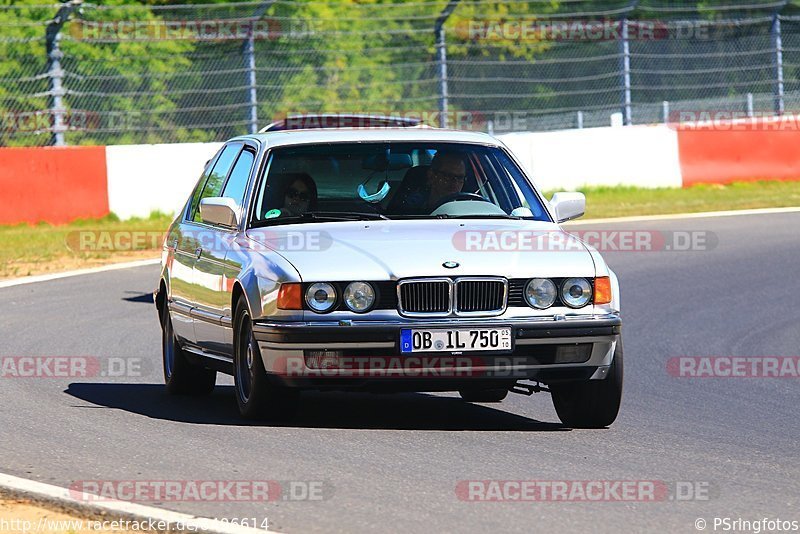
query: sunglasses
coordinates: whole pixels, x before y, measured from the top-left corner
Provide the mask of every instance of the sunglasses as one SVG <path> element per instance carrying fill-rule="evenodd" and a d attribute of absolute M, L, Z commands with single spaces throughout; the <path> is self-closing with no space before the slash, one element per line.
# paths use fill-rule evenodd
<path fill-rule="evenodd" d="M 293 188 L 289 188 L 286 192 L 286 197 L 296 200 L 305 201 L 310 201 L 310 194 L 307 192 L 299 191 Z"/>

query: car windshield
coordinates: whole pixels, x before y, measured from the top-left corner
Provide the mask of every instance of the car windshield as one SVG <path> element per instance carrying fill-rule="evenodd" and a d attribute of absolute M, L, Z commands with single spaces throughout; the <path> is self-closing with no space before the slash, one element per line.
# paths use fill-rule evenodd
<path fill-rule="evenodd" d="M 513 160 L 501 148 L 470 144 L 417 142 L 413 143 L 331 143 L 277 148 L 272 151 L 265 174 L 257 189 L 251 226 L 300 222 L 350 220 L 430 218 L 520 218 L 532 220 L 551 221 L 540 199 Z"/>

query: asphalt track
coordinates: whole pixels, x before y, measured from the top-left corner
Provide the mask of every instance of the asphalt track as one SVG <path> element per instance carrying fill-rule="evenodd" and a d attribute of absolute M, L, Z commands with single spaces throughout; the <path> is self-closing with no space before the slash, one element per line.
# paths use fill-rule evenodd
<path fill-rule="evenodd" d="M 621 280 L 626 358 L 626 388 L 621 416 L 609 430 L 571 430 L 559 425 L 548 394 L 512 395 L 501 404 L 469 405 L 453 395 L 412 394 L 389 396 L 332 393 L 306 395 L 299 415 L 291 422 L 277 426 L 241 423 L 228 377 L 208 399 L 168 398 L 161 385 L 159 325 L 148 294 L 153 288 L 158 267 L 148 266 L 0 289 L 0 356 L 95 356 L 99 358 L 142 358 L 142 377 L 44 378 L 0 378 L 0 471 L 65 487 L 80 480 L 263 480 L 324 482 L 323 500 L 300 502 L 168 502 L 155 505 L 210 517 L 269 519 L 271 528 L 288 532 L 368 532 L 378 530 L 419 532 L 540 531 L 590 532 L 635 531 L 697 532 L 694 521 L 702 517 L 713 532 L 713 517 L 800 520 L 800 419 L 800 378 L 678 378 L 667 372 L 667 361 L 675 356 L 800 356 L 800 313 L 797 276 L 800 263 L 800 213 L 779 214 L 606 224 L 591 229 L 683 230 L 706 232 L 716 244 L 711 250 L 604 253 Z M 463 480 L 642 480 L 691 483 L 708 491 L 708 498 L 651 502 L 470 502 L 458 499 L 455 488 Z"/>

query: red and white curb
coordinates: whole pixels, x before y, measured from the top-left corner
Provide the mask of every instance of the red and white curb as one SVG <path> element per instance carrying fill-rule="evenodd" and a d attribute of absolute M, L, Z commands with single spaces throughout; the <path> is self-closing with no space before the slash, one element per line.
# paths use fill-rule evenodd
<path fill-rule="evenodd" d="M 164 522 L 173 525 L 186 525 L 188 531 L 215 534 L 264 534 L 265 530 L 241 526 L 216 520 L 123 501 L 86 502 L 72 497 L 68 489 L 52 485 L 0 473 L 0 494 L 30 499 L 33 503 L 57 505 L 69 510 L 110 516 L 123 520 Z"/>

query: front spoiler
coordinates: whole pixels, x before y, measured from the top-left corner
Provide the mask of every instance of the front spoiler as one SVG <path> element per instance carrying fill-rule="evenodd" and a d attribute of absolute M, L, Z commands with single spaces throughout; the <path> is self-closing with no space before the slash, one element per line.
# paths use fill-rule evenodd
<path fill-rule="evenodd" d="M 507 326 L 512 328 L 514 337 L 517 342 L 557 340 L 615 336 L 621 333 L 621 318 L 617 313 L 588 318 L 574 317 L 558 319 L 548 318 L 536 319 L 532 318 L 504 320 L 494 319 L 476 320 L 454 319 L 405 321 L 369 321 L 265 322 L 259 321 L 254 324 L 253 330 L 256 340 L 271 348 L 297 349 L 386 347 L 391 344 L 399 346 L 400 330 L 404 328 L 430 329 L 443 328 L 482 328 Z"/>
<path fill-rule="evenodd" d="M 454 384 L 503 383 L 512 385 L 518 380 L 534 380 L 546 383 L 604 379 L 612 362 L 615 344 L 621 333 L 621 318 L 614 314 L 591 318 L 582 318 L 514 321 L 488 320 L 411 321 L 328 323 L 254 323 L 254 334 L 259 346 L 266 371 L 285 385 L 326 389 L 361 389 L 413 391 L 429 391 L 452 390 Z M 491 326 L 504 326 L 513 328 L 514 348 L 510 353 L 483 355 L 479 353 L 465 354 L 453 352 L 401 354 L 399 346 L 401 328 L 485 328 Z M 590 345 L 590 354 L 585 361 L 570 363 L 544 362 L 538 355 L 561 346 L 582 345 Z M 348 361 L 348 367 L 325 370 L 308 368 L 306 359 L 309 350 L 339 351 Z M 426 359 L 437 364 L 425 363 Z"/>

